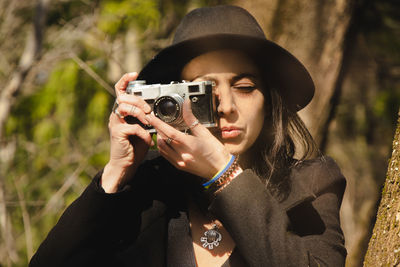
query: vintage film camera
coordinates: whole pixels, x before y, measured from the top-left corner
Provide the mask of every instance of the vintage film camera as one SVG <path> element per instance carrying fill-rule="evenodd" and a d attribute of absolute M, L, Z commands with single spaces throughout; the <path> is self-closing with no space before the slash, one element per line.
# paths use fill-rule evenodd
<path fill-rule="evenodd" d="M 191 103 L 192 111 L 194 115 L 199 121 L 199 122 L 207 127 L 216 127 L 216 111 L 212 93 L 213 91 L 214 82 L 210 81 L 190 82 L 172 82 L 169 84 L 151 84 L 147 85 L 145 80 L 130 81 L 125 93 L 132 94 L 143 98 L 151 107 L 155 115 L 163 121 L 169 124 L 179 130 L 184 131 L 188 128 L 185 123 L 182 115 L 184 99 L 189 99 Z M 138 123 L 140 124 L 151 133 L 155 133 L 157 131 L 151 126 L 144 125 L 135 118 L 130 116 L 125 118 L 128 123 Z"/>

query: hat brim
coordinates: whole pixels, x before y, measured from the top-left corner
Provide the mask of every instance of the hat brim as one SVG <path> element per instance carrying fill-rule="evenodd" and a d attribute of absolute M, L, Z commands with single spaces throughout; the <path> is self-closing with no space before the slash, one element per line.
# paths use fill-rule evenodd
<path fill-rule="evenodd" d="M 139 74 L 138 80 L 146 80 L 147 84 L 156 83 L 167 83 L 181 80 L 181 72 L 184 66 L 192 59 L 206 52 L 222 49 L 237 49 L 242 51 L 249 55 L 259 67 L 262 74 L 266 76 L 269 86 L 273 86 L 277 88 L 290 108 L 297 111 L 306 106 L 312 100 L 314 93 L 314 84 L 310 75 L 302 63 L 297 60 L 291 53 L 273 42 L 264 39 L 248 36 L 229 34 L 215 34 L 187 40 L 174 44 L 162 50 L 149 62 L 144 67 Z"/>

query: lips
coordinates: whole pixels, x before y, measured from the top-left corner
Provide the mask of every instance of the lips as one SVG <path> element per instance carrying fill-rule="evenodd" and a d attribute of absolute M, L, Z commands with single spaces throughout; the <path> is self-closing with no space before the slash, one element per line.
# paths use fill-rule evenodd
<path fill-rule="evenodd" d="M 235 127 L 222 127 L 221 130 L 221 135 L 222 139 L 232 139 L 237 137 L 242 133 L 242 129 Z"/>

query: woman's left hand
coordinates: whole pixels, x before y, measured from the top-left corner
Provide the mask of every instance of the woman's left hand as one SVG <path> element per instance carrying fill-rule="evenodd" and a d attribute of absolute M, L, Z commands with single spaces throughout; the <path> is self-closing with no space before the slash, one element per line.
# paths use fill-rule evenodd
<path fill-rule="evenodd" d="M 174 128 L 153 115 L 148 116 L 150 123 L 157 131 L 157 144 L 160 154 L 178 169 L 182 170 L 207 179 L 211 179 L 214 175 L 226 165 L 230 158 L 230 154 L 219 140 L 211 134 L 209 130 L 203 125 L 199 123 L 190 129 L 192 135 L 185 134 Z M 186 100 L 183 106 L 183 119 L 187 125 L 193 125 L 197 120 L 193 114 L 191 109 L 190 102 Z"/>

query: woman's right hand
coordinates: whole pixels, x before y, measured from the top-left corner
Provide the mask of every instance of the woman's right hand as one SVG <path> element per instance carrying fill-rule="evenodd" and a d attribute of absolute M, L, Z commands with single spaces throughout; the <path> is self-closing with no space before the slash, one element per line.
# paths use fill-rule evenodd
<path fill-rule="evenodd" d="M 144 124 L 149 124 L 145 114 L 151 113 L 151 108 L 142 98 L 132 95 L 126 93 L 126 88 L 129 82 L 137 78 L 137 73 L 127 73 L 115 84 L 115 89 L 117 97 L 118 108 L 116 113 L 112 112 L 109 119 L 109 128 L 111 145 L 110 152 L 110 160 L 105 166 L 101 180 L 101 184 L 106 193 L 114 193 L 120 188 L 132 177 L 140 163 L 142 162 L 151 144 L 152 140 L 150 134 L 138 124 L 129 124 L 125 121 L 124 117 L 129 115 L 138 118 Z"/>

